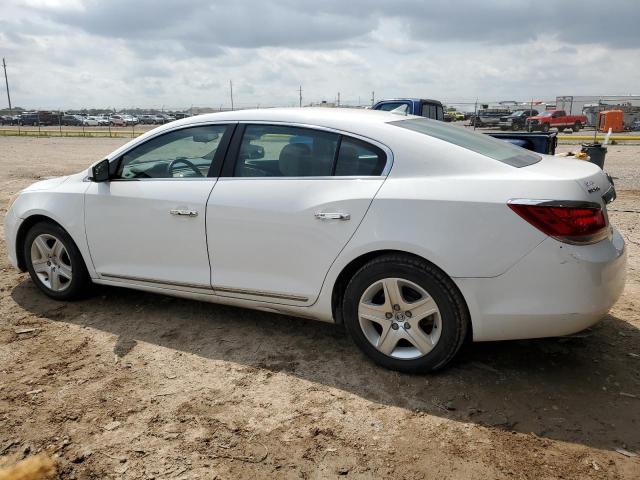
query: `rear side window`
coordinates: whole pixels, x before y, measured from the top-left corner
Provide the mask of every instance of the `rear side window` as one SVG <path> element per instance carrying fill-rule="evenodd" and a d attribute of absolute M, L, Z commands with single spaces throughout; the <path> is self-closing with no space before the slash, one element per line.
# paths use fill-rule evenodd
<path fill-rule="evenodd" d="M 493 159 L 515 167 L 522 167 L 534 164 L 542 160 L 539 155 L 501 140 L 496 139 L 487 135 L 475 133 L 459 127 L 449 125 L 445 123 L 422 118 L 420 119 L 409 119 L 391 122 L 390 124 L 436 138 L 486 156 Z"/>
<path fill-rule="evenodd" d="M 378 110 L 385 111 L 393 111 L 397 109 L 401 109 L 403 111 L 399 111 L 395 113 L 405 113 L 405 115 L 408 110 L 409 106 L 406 102 L 387 102 L 389 103 L 384 103 L 375 108 Z"/>
<path fill-rule="evenodd" d="M 386 155 L 381 149 L 358 139 L 343 137 L 341 142 L 335 169 L 335 176 L 377 176 L 381 175 L 386 164 Z"/>
<path fill-rule="evenodd" d="M 290 177 L 331 176 L 339 135 L 333 133 L 297 127 L 272 125 L 247 125 L 240 146 L 239 154 L 234 173 L 236 177 Z"/>

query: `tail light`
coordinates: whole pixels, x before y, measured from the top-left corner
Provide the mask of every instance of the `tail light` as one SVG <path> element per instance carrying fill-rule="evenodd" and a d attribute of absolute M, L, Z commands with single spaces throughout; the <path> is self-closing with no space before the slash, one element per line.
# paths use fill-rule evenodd
<path fill-rule="evenodd" d="M 511 209 L 530 224 L 546 234 L 562 242 L 574 244 L 591 244 L 600 241 L 609 235 L 608 217 L 598 203 L 567 201 L 563 202 L 547 201 L 513 200 L 507 203 Z"/>

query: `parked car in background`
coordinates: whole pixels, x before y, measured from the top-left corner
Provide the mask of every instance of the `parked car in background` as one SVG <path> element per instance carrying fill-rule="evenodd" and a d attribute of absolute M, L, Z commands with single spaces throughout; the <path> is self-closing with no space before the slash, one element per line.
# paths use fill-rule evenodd
<path fill-rule="evenodd" d="M 410 114 L 438 120 L 446 120 L 442 104 L 440 101 L 429 99 L 402 98 L 396 99 L 388 99 L 382 100 L 373 105 L 372 110 L 392 111 L 392 112 L 406 115 Z"/>
<path fill-rule="evenodd" d="M 152 125 L 156 123 L 155 115 L 145 114 L 144 115 L 140 115 L 138 118 L 140 123 L 146 125 Z"/>
<path fill-rule="evenodd" d="M 175 112 L 174 116 L 176 120 L 186 118 L 192 116 L 188 113 L 180 112 L 176 113 Z"/>
<path fill-rule="evenodd" d="M 450 110 L 445 113 L 445 115 L 447 114 L 451 117 L 452 121 L 460 121 L 465 119 L 465 113 L 454 110 Z"/>
<path fill-rule="evenodd" d="M 83 123 L 84 119 L 81 117 L 77 115 L 63 115 L 61 119 L 61 124 L 67 126 L 79 126 L 83 125 Z"/>
<path fill-rule="evenodd" d="M 100 124 L 97 118 L 97 117 L 92 116 L 88 116 L 82 118 L 83 125 L 88 126 L 97 126 Z"/>
<path fill-rule="evenodd" d="M 125 126 L 130 126 L 135 125 L 138 123 L 138 119 L 137 118 L 127 114 L 123 114 L 122 116 Z"/>
<path fill-rule="evenodd" d="M 521 130 L 525 128 L 526 118 L 533 116 L 537 116 L 539 112 L 535 109 L 531 110 L 519 110 L 514 112 L 507 116 L 500 117 L 498 124 L 501 130 L 512 130 L 516 131 Z"/>
<path fill-rule="evenodd" d="M 102 126 L 108 126 L 110 122 L 108 117 L 104 115 L 101 115 L 96 117 L 97 120 L 99 125 Z"/>
<path fill-rule="evenodd" d="M 381 366 L 407 372 L 438 370 L 451 361 L 466 340 L 489 341 L 568 335 L 598 323 L 624 290 L 627 255 L 624 239 L 608 220 L 607 206 L 615 197 L 615 189 L 602 169 L 588 162 L 537 154 L 484 135 L 431 119 L 354 109 L 296 108 L 233 111 L 199 116 L 152 129 L 76 175 L 45 180 L 26 188 L 11 200 L 5 218 L 4 238 L 11 265 L 28 272 L 36 288 L 53 299 L 65 301 L 84 295 L 92 282 L 276 312 L 342 324 L 360 349 Z M 469 248 L 469 232 L 473 232 L 473 248 Z"/>
<path fill-rule="evenodd" d="M 0 117 L 0 125 L 17 125 L 19 121 L 19 117 L 18 116 L 4 115 Z"/>
<path fill-rule="evenodd" d="M 630 126 L 630 130 L 635 131 L 640 131 L 640 118 L 637 118 L 632 122 Z"/>
<path fill-rule="evenodd" d="M 475 125 L 477 127 L 497 127 L 499 123 L 501 117 L 510 115 L 511 111 L 507 109 L 492 108 L 488 109 L 483 109 L 479 110 L 476 114 L 471 120 L 471 125 Z"/>
<path fill-rule="evenodd" d="M 43 111 L 36 111 L 32 112 L 23 112 L 19 117 L 18 125 L 29 126 L 27 125 L 35 126 L 39 125 L 44 126 L 57 125 L 59 121 L 60 116 L 57 112 Z"/>
<path fill-rule="evenodd" d="M 125 126 L 125 119 L 120 115 L 112 115 L 109 117 L 110 125 L 113 126 Z"/>
<path fill-rule="evenodd" d="M 587 117 L 584 115 L 567 115 L 564 110 L 548 110 L 527 119 L 525 125 L 527 129 L 531 129 L 532 131 L 539 130 L 543 132 L 548 132 L 552 128 L 558 128 L 559 132 L 567 128 L 571 128 L 574 132 L 578 132 L 587 123 Z"/>

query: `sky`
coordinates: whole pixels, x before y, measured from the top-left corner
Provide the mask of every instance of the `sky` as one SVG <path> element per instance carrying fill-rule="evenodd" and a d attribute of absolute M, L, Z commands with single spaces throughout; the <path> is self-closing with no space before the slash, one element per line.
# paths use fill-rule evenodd
<path fill-rule="evenodd" d="M 558 95 L 617 95 L 640 94 L 640 3 L 636 0 L 568 0 L 548 2 L 509 0 L 33 0 L 2 0 L 0 7 L 0 56 L 5 57 L 13 105 L 28 108 L 149 108 L 182 109 L 193 106 L 230 107 L 230 80 L 232 81 L 235 107 L 297 106 L 300 85 L 304 103 L 336 100 L 339 91 L 342 104 L 368 104 L 374 91 L 375 98 L 406 97 L 435 98 L 449 103 L 506 100 L 552 100 Z M 3 87 L 0 108 L 7 106 Z"/>

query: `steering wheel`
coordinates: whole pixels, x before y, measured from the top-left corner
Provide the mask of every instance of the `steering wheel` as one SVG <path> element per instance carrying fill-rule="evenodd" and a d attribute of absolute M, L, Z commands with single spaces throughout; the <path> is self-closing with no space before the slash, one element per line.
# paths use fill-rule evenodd
<path fill-rule="evenodd" d="M 171 161 L 167 168 L 167 170 L 171 177 L 173 177 L 173 170 L 176 164 L 180 163 L 184 164 L 196 173 L 196 176 L 203 177 L 201 171 L 189 160 L 185 158 L 181 157 L 175 159 Z"/>

